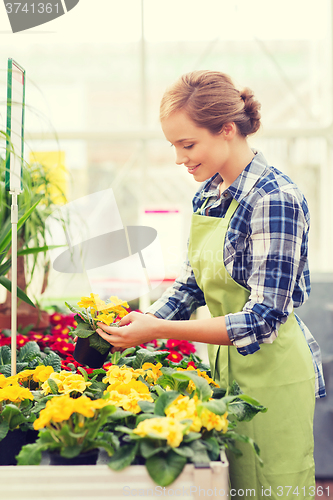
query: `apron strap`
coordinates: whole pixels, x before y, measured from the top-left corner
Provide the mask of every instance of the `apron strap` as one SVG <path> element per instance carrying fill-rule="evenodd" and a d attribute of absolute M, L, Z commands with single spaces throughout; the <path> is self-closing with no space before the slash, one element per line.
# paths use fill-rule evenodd
<path fill-rule="evenodd" d="M 239 204 L 239 202 L 234 198 L 233 198 L 230 204 L 224 217 L 225 220 L 230 220 L 237 208 Z"/>

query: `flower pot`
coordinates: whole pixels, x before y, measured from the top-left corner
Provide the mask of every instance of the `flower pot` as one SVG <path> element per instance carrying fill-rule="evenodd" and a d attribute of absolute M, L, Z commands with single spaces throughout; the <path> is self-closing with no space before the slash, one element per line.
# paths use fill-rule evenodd
<path fill-rule="evenodd" d="M 17 465 L 16 456 L 21 451 L 22 446 L 26 444 L 26 432 L 24 432 L 19 429 L 15 429 L 14 431 L 9 431 L 5 438 L 0 441 L 0 465 Z"/>
<path fill-rule="evenodd" d="M 105 354 L 102 354 L 98 351 L 92 347 L 91 347 L 89 342 L 89 338 L 78 338 L 75 349 L 73 355 L 74 359 L 81 364 L 89 366 L 91 368 L 101 368 L 106 360 L 109 352 L 108 350 Z M 110 348 L 111 350 L 111 343 Z"/>
<path fill-rule="evenodd" d="M 50 460 L 50 465 L 96 465 L 97 459 L 98 459 L 99 449 L 94 449 L 87 452 L 78 455 L 72 458 L 67 458 L 62 456 L 57 452 L 49 452 Z"/>

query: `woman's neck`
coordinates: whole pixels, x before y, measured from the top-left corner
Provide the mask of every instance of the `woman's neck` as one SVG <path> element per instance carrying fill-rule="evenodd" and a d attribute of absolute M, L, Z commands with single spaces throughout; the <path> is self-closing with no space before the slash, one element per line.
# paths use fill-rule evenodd
<path fill-rule="evenodd" d="M 255 155 L 244 138 L 241 139 L 230 145 L 230 151 L 229 160 L 224 164 L 223 171 L 219 172 L 223 180 L 220 186 L 220 192 L 221 192 L 228 188 L 236 179 L 242 172 L 246 167 L 252 160 Z"/>

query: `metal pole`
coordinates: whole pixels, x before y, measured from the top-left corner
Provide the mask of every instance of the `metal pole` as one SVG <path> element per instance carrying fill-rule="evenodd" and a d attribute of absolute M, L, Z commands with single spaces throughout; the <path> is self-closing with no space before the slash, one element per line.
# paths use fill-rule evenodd
<path fill-rule="evenodd" d="M 11 217 L 12 233 L 12 266 L 11 305 L 11 376 L 16 375 L 16 353 L 17 321 L 17 231 L 18 215 L 17 194 L 12 193 Z"/>

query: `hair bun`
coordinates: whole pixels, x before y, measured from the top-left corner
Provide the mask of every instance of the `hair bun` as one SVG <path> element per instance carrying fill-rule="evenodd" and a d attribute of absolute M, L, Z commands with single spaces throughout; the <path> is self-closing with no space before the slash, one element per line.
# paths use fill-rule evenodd
<path fill-rule="evenodd" d="M 254 133 L 259 129 L 261 116 L 260 111 L 261 106 L 259 102 L 255 97 L 251 89 L 247 87 L 240 92 L 240 96 L 244 102 L 244 111 L 250 119 L 251 125 L 251 130 L 248 131 L 248 135 Z"/>

